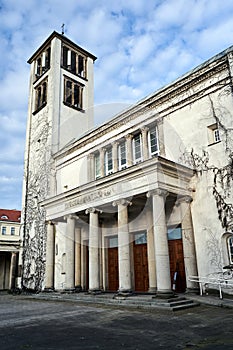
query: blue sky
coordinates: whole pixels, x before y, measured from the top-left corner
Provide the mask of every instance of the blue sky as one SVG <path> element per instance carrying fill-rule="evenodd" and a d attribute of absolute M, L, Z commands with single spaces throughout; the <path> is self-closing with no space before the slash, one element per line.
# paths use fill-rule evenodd
<path fill-rule="evenodd" d="M 0 115 L 0 208 L 21 209 L 21 195 L 27 112 L 29 76 L 29 65 L 25 62 L 54 30 L 61 32 L 61 25 L 65 22 L 65 35 L 98 57 L 95 66 L 95 105 L 99 107 L 95 122 L 99 125 L 109 114 L 109 110 L 118 110 L 137 101 L 173 80 L 233 44 L 233 0 L 227 0 L 146 0 L 42 0 L 0 0 Z"/>

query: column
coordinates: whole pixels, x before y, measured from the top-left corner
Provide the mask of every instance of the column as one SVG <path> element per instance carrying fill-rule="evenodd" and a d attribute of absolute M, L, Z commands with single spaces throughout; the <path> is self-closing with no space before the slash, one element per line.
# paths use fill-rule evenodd
<path fill-rule="evenodd" d="M 69 290 L 73 290 L 75 286 L 75 222 L 78 217 L 73 215 L 69 215 L 65 218 L 67 219 L 66 232 L 66 283 L 65 288 Z"/>
<path fill-rule="evenodd" d="M 98 216 L 101 211 L 95 208 L 90 208 L 86 210 L 86 214 L 89 214 L 89 292 L 94 294 L 100 292 L 100 282 L 99 259 L 99 221 Z"/>
<path fill-rule="evenodd" d="M 126 136 L 126 154 L 127 162 L 127 166 L 131 166 L 133 164 L 132 147 L 132 141 L 133 135 L 129 134 L 127 135 Z"/>
<path fill-rule="evenodd" d="M 54 288 L 54 272 L 55 244 L 55 240 L 54 225 L 51 221 L 47 223 L 47 232 L 46 251 L 46 258 L 45 277 L 45 290 L 53 290 Z"/>
<path fill-rule="evenodd" d="M 105 176 L 105 148 L 101 148 L 100 151 L 100 176 L 103 177 Z"/>
<path fill-rule="evenodd" d="M 191 276 L 198 276 L 197 269 L 196 256 L 195 245 L 194 234 L 193 230 L 191 213 L 190 204 L 192 202 L 192 198 L 189 196 L 184 196 L 178 199 L 176 203 L 177 206 L 180 206 L 181 223 L 182 233 L 182 241 L 183 245 L 184 259 L 186 278 L 187 291 L 197 291 L 198 287 L 195 282 L 191 282 L 187 279 Z"/>
<path fill-rule="evenodd" d="M 118 206 L 118 254 L 119 276 L 119 287 L 118 294 L 127 296 L 132 293 L 131 273 L 130 258 L 129 232 L 128 223 L 128 205 L 131 205 L 131 203 L 124 199 L 123 199 L 113 202 L 113 206 Z"/>
<path fill-rule="evenodd" d="M 141 128 L 142 138 L 142 148 L 143 156 L 143 160 L 147 160 L 149 156 L 148 147 L 148 132 L 149 128 L 147 127 L 143 127 Z"/>
<path fill-rule="evenodd" d="M 76 291 L 80 291 L 82 290 L 81 283 L 81 227 L 79 227 L 75 229 L 75 289 Z"/>
<path fill-rule="evenodd" d="M 153 293 L 157 292 L 156 291 L 156 275 L 155 256 L 154 243 L 153 222 L 153 218 L 151 210 L 148 209 L 146 214 L 147 222 L 147 244 L 148 264 L 149 284 L 149 288 L 148 292 Z"/>
<path fill-rule="evenodd" d="M 89 154 L 88 157 L 88 180 L 90 181 L 94 181 L 95 179 L 95 170 L 94 157 L 95 159 L 94 154 Z"/>
<path fill-rule="evenodd" d="M 113 166 L 113 172 L 117 172 L 118 168 L 118 141 L 117 143 L 116 141 L 112 143 L 112 150 Z"/>
<path fill-rule="evenodd" d="M 161 157 L 165 157 L 166 155 L 165 150 L 164 135 L 164 131 L 163 118 L 159 118 L 156 122 L 157 122 L 158 141 L 159 147 L 159 154 Z"/>
<path fill-rule="evenodd" d="M 10 273 L 9 276 L 9 288 L 10 290 L 15 288 L 16 269 L 17 259 L 17 254 L 16 252 L 12 252 L 11 255 Z"/>
<path fill-rule="evenodd" d="M 153 214 L 154 234 L 155 256 L 156 265 L 157 287 L 157 297 L 169 297 L 173 295 L 171 288 L 170 268 L 169 255 L 167 232 L 166 220 L 165 211 L 165 200 L 167 195 L 167 191 L 160 189 L 156 189 L 149 192 L 146 196 L 152 196 Z"/>

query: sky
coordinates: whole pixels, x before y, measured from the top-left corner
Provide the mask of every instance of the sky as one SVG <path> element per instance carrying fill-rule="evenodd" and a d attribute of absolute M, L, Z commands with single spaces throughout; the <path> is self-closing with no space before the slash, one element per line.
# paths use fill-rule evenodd
<path fill-rule="evenodd" d="M 61 33 L 61 25 L 65 23 L 65 35 L 73 41 L 98 57 L 94 67 L 96 117 L 95 124 L 99 124 L 112 115 L 113 111 L 117 112 L 162 87 L 233 44 L 233 0 L 82 0 L 0 0 L 0 149 L 0 208 L 21 209 L 21 199 L 28 98 L 29 84 L 29 65 L 27 61 L 35 51 L 54 30 Z"/>

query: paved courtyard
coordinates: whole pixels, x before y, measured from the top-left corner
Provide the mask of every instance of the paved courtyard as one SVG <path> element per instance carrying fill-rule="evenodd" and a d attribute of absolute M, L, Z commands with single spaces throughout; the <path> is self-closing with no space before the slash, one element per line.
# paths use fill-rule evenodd
<path fill-rule="evenodd" d="M 72 301 L 56 301 L 36 300 L 28 296 L 16 296 L 4 294 L 0 294 L 0 350 L 16 350 L 31 349 L 35 350 L 102 349 L 114 350 L 125 349 L 139 350 L 150 349 L 196 349 L 227 350 L 233 348 L 233 309 L 222 308 L 211 306 L 202 306 L 191 309 L 176 312 L 159 310 L 149 311 L 139 311 L 126 308 L 119 308 L 108 306 L 83 305 Z"/>

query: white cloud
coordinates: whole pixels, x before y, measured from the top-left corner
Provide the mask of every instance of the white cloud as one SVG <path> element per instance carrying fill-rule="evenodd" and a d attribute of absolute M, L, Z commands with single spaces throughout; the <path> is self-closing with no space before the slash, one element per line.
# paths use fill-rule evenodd
<path fill-rule="evenodd" d="M 179 76 L 211 56 L 232 45 L 233 31 L 232 17 L 233 5 L 232 0 L 216 0 L 212 1 L 206 0 L 130 0 L 101 0 L 97 2 L 93 0 L 70 0 L 66 2 L 62 0 L 16 0 L 0 0 L 0 43 L 1 47 L 0 64 L 0 144 L 1 148 L 0 157 L 1 167 L 0 176 L 2 180 L 0 184 L 0 207 L 15 207 L 21 203 L 21 190 L 20 185 L 22 178 L 24 142 L 26 128 L 29 70 L 29 65 L 25 62 L 50 34 L 54 30 L 60 32 L 62 23 L 66 23 L 65 30 L 68 37 L 99 57 L 95 65 L 95 102 L 102 106 L 97 109 L 97 122 L 101 122 L 112 114 L 114 109 L 118 112 L 120 107 L 136 101 Z"/>

